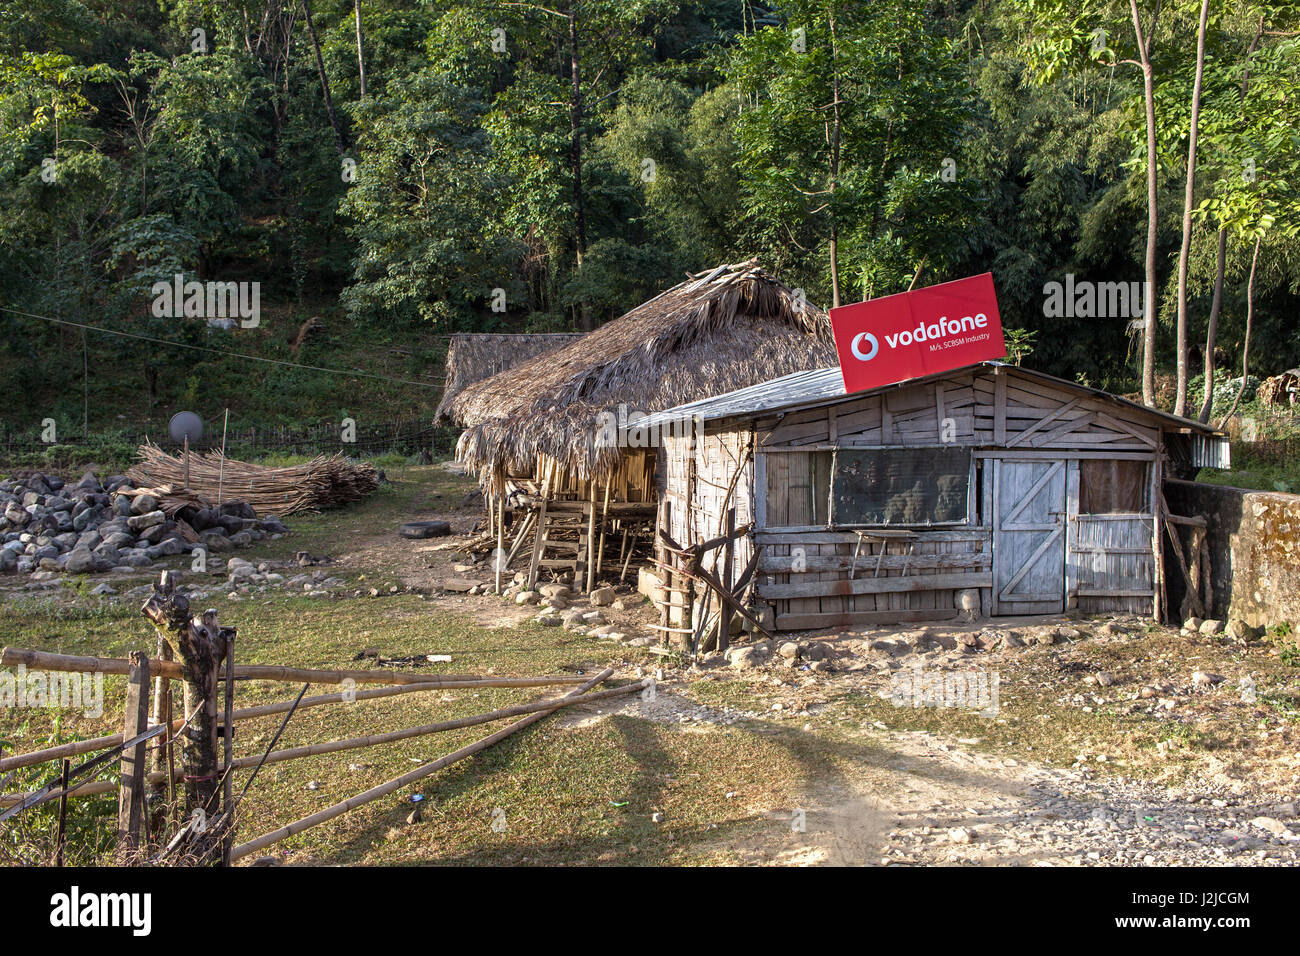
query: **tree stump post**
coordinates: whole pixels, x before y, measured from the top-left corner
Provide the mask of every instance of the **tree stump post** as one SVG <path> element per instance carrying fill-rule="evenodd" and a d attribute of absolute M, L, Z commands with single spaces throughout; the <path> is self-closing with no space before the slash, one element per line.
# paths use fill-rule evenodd
<path fill-rule="evenodd" d="M 164 571 L 141 612 L 160 629 L 175 636 L 174 644 L 181 655 L 185 714 L 193 716 L 182 740 L 181 768 L 184 785 L 184 815 L 189 820 L 200 814 L 195 830 L 200 833 L 216 815 L 219 774 L 217 691 L 218 672 L 227 646 L 227 638 L 219 624 L 216 609 L 209 609 L 200 616 L 191 618 L 188 598 L 176 588 L 176 579 L 172 572 Z"/>
<path fill-rule="evenodd" d="M 129 862 L 140 848 L 144 820 L 145 792 L 145 767 L 147 755 L 147 741 L 123 750 L 121 760 L 118 818 L 118 844 L 119 860 Z M 150 666 L 146 654 L 134 650 L 130 655 L 131 665 L 128 680 L 123 731 L 124 739 L 129 740 L 146 732 L 149 715 L 149 688 Z"/>

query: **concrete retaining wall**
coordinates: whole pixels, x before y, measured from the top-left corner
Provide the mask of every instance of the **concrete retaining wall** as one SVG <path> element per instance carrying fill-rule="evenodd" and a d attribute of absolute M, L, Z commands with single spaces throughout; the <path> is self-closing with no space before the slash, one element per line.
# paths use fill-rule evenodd
<path fill-rule="evenodd" d="M 1172 514 L 1206 517 L 1214 599 L 1211 615 L 1224 620 L 1239 618 L 1253 626 L 1272 626 L 1285 621 L 1300 630 L 1300 495 L 1258 491 L 1168 479 L 1164 484 L 1164 493 Z M 1185 584 L 1165 541 L 1168 607 L 1178 609 L 1183 596 Z"/>

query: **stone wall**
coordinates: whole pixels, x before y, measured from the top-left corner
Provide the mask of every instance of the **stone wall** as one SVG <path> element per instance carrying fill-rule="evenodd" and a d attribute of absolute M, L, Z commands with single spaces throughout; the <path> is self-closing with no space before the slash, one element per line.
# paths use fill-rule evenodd
<path fill-rule="evenodd" d="M 1253 626 L 1272 626 L 1285 621 L 1300 630 L 1300 495 L 1256 491 L 1187 481 L 1169 480 L 1164 483 L 1164 493 L 1172 514 L 1206 517 L 1214 596 L 1212 616 L 1224 620 L 1239 618 Z M 1178 609 L 1186 586 L 1165 540 L 1168 607 Z"/>

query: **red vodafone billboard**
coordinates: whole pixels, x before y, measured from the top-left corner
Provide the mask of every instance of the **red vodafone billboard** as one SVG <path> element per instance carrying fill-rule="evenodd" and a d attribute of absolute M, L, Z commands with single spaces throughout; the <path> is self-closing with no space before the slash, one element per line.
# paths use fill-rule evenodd
<path fill-rule="evenodd" d="M 987 273 L 830 310 L 830 316 L 846 394 L 869 389 L 1005 356 L 1006 352 L 991 273 Z"/>

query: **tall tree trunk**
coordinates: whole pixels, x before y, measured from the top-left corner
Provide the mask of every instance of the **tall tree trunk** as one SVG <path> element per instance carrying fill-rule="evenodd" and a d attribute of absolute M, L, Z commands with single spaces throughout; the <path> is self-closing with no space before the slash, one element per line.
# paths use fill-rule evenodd
<path fill-rule="evenodd" d="M 1257 239 L 1255 245 L 1251 263 L 1247 288 L 1247 312 L 1242 359 L 1242 381 L 1232 405 L 1225 415 L 1220 427 L 1234 414 L 1242 399 L 1247 384 L 1249 347 L 1253 318 L 1253 291 L 1261 243 L 1261 239 Z"/>
<path fill-rule="evenodd" d="M 1145 264 L 1145 289 L 1142 367 L 1142 391 L 1144 405 L 1155 406 L 1156 307 L 1155 302 L 1158 225 L 1158 178 L 1153 66 L 1151 60 L 1151 50 L 1159 8 L 1153 16 L 1149 36 L 1144 33 L 1136 0 L 1129 0 L 1143 79 L 1147 146 L 1148 226 L 1147 230 Z"/>
<path fill-rule="evenodd" d="M 367 96 L 366 73 L 363 52 L 360 0 L 354 0 L 354 6 L 356 30 L 356 38 L 359 78 L 360 97 L 364 100 Z"/>
<path fill-rule="evenodd" d="M 1207 333 L 1204 360 L 1204 396 L 1198 418 L 1203 423 L 1209 423 L 1212 408 L 1215 366 L 1214 361 L 1214 352 L 1216 345 L 1217 325 L 1221 307 L 1223 282 L 1225 273 L 1227 232 L 1226 227 L 1220 226 L 1218 233 L 1218 240 L 1216 274 L 1211 307 L 1207 323 Z"/>
<path fill-rule="evenodd" d="M 834 4 L 832 3 L 829 13 L 829 26 L 831 42 L 831 58 L 832 106 L 833 116 L 830 161 L 830 236 L 829 249 L 832 290 L 832 307 L 840 307 L 840 288 L 838 262 L 838 227 L 834 205 L 840 158 L 841 125 Z"/>
<path fill-rule="evenodd" d="M 1214 353 L 1218 318 L 1220 311 L 1226 260 L 1226 228 L 1220 226 L 1218 238 L 1216 277 L 1210 314 L 1207 324 L 1207 341 L 1205 359 L 1205 390 L 1199 420 L 1208 424 L 1212 411 L 1214 370 Z M 1250 60 L 1262 36 L 1266 18 L 1261 15 L 1257 24 L 1257 30 L 1250 43 L 1245 55 L 1246 68 L 1243 77 L 1240 92 L 1240 101 L 1244 107 L 1250 76 Z"/>
<path fill-rule="evenodd" d="M 316 63 L 323 93 L 323 98 L 330 124 L 335 135 L 337 148 L 340 155 L 344 152 L 344 144 L 333 106 L 326 73 L 323 64 L 320 46 L 307 0 L 301 0 L 306 24 L 314 50 Z"/>
<path fill-rule="evenodd" d="M 577 1 L 570 4 L 567 16 L 568 22 L 571 84 L 570 123 L 571 127 L 570 156 L 575 232 L 575 251 L 576 265 L 580 268 L 583 263 L 587 244 L 582 176 L 582 141 L 583 105 L 580 72 L 580 45 L 577 23 Z M 580 325 L 585 331 L 593 327 L 589 308 L 584 304 L 579 313 Z"/>
<path fill-rule="evenodd" d="M 1174 413 L 1184 416 L 1187 404 L 1188 358 L 1187 274 L 1190 251 L 1197 157 L 1197 146 L 1205 54 L 1205 39 L 1208 16 L 1209 0 L 1202 0 L 1197 35 L 1197 55 L 1190 116 L 1188 154 L 1182 224 L 1182 233 L 1177 275 L 1177 319 L 1176 332 L 1177 354 L 1177 381 Z"/>

